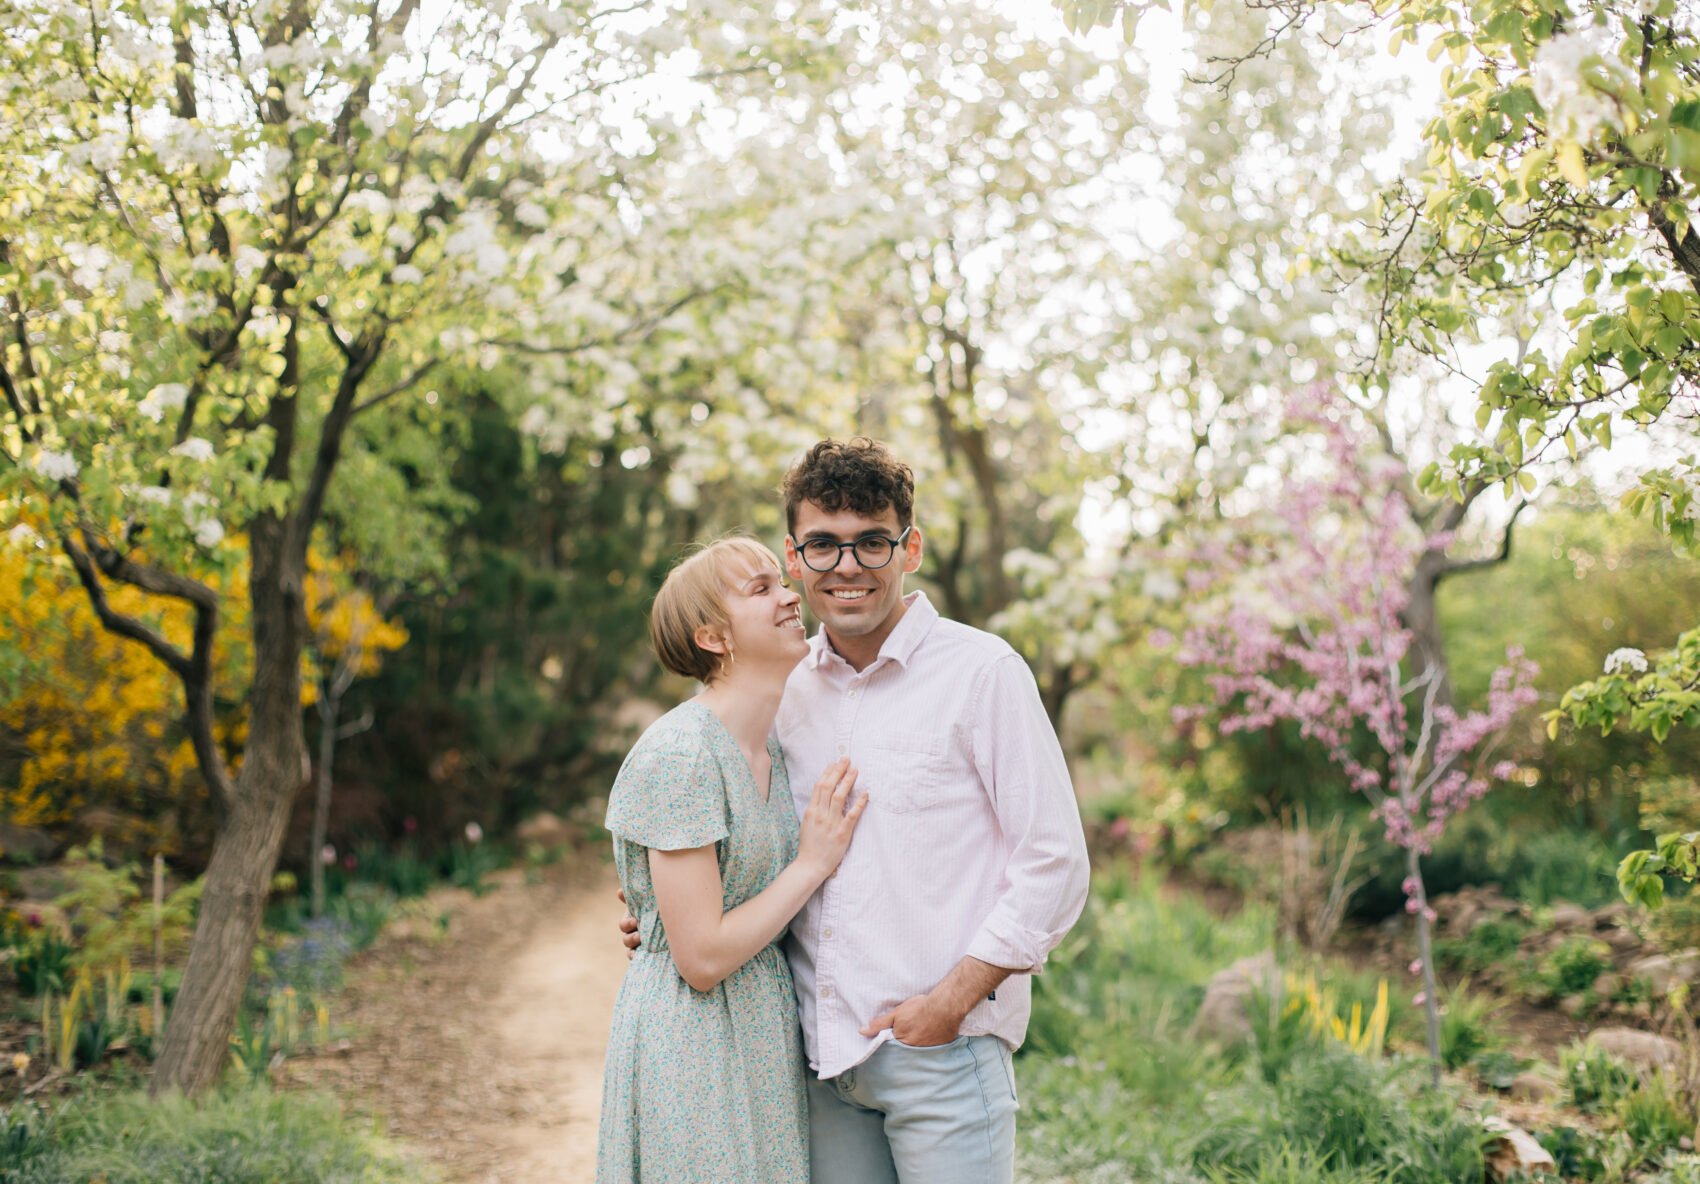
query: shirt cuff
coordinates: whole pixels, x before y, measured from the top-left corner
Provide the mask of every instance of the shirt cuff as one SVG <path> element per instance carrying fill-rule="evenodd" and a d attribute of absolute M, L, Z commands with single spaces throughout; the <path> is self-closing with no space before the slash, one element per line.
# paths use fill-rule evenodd
<path fill-rule="evenodd" d="M 1046 957 L 1042 944 L 1034 940 L 1032 935 L 1023 932 L 1001 933 L 993 925 L 989 924 L 978 932 L 967 950 L 967 955 L 987 964 L 1008 970 L 1012 973 L 1035 974 L 1042 970 Z"/>

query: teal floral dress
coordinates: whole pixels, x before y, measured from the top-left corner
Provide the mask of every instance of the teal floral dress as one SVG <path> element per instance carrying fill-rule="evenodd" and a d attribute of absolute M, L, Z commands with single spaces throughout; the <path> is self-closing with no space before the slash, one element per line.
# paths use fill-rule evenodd
<path fill-rule="evenodd" d="M 606 825 L 613 835 L 618 874 L 644 943 L 626 972 L 617 1001 L 605 1065 L 596 1184 L 808 1184 L 807 1125 L 800 1034 L 790 971 L 777 939 L 709 992 L 697 992 L 685 982 L 674 965 L 658 914 L 648 852 L 716 844 L 726 911 L 760 893 L 796 855 L 799 829 L 780 746 L 769 740 L 772 774 L 765 800 L 732 736 L 709 709 L 691 700 L 670 711 L 648 729 L 628 755 L 611 792 Z"/>

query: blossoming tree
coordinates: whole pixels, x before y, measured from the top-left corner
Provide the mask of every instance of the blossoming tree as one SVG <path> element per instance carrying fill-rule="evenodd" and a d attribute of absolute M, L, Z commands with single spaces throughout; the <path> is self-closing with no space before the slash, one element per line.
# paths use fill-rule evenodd
<path fill-rule="evenodd" d="M 1421 861 L 1452 817 L 1513 772 L 1508 761 L 1484 768 L 1486 743 L 1535 700 L 1533 664 L 1514 649 L 1493 676 L 1484 706 L 1461 712 L 1441 698 L 1443 666 L 1414 650 L 1412 632 L 1401 618 L 1409 603 L 1409 585 L 1423 557 L 1450 540 L 1424 538 L 1397 486 L 1405 467 L 1378 452 L 1351 403 L 1324 388 L 1316 388 L 1287 405 L 1289 445 L 1295 448 L 1267 514 L 1216 553 L 1227 560 L 1222 571 L 1198 575 L 1214 592 L 1200 604 L 1176 654 L 1182 664 L 1207 670 L 1224 732 L 1266 728 L 1287 720 L 1319 744 L 1371 804 L 1391 843 L 1405 851 L 1407 908 L 1415 919 L 1430 1051 L 1439 1066 L 1438 1021 L 1430 926 L 1433 916 L 1423 884 Z M 1203 715 L 1206 708 L 1186 708 L 1182 719 Z"/>
<path fill-rule="evenodd" d="M 155 1090 L 202 1090 L 221 1069 L 290 803 L 308 768 L 301 711 L 307 553 L 349 455 L 380 459 L 388 429 L 447 415 L 433 380 L 455 367 L 491 369 L 512 355 L 573 359 L 572 383 L 540 370 L 557 415 L 634 398 L 630 357 L 673 312 L 726 281 L 737 260 L 678 250 L 680 235 L 721 199 L 658 196 L 696 139 L 688 121 L 613 97 L 675 60 L 681 87 L 763 88 L 807 52 L 821 12 L 722 2 L 636 19 L 626 7 L 566 1 L 429 5 L 412 0 L 244 0 L 213 6 L 141 1 L 18 0 L 0 21 L 7 62 L 0 76 L 0 397 L 0 513 L 21 503 L 77 577 L 105 629 L 149 651 L 180 682 L 197 765 L 221 814 L 192 951 L 152 1081 Z M 222 601 L 208 573 L 232 562 L 246 568 L 252 648 L 247 734 L 239 763 L 228 761 L 215 736 L 212 676 Z M 187 639 L 161 627 L 167 604 L 194 617 Z M 146 594 L 136 608 L 113 594 L 124 586 Z"/>
<path fill-rule="evenodd" d="M 1477 387 L 1479 439 L 1458 445 L 1422 475 L 1430 493 L 1459 495 L 1477 482 L 1534 485 L 1531 468 L 1546 460 L 1636 437 L 1624 502 L 1691 555 L 1700 518 L 1700 454 L 1694 453 L 1692 423 L 1700 404 L 1700 128 L 1700 24 L 1691 5 L 1675 0 L 1489 0 L 1465 7 L 1397 2 L 1372 6 L 1379 24 L 1392 26 L 1391 50 L 1418 44 L 1441 62 L 1442 99 L 1425 131 L 1429 150 L 1420 171 L 1388 188 L 1361 234 L 1336 243 L 1338 260 L 1366 286 L 1366 306 L 1376 308 L 1378 367 L 1390 371 L 1409 350 L 1456 369 L 1457 347 L 1474 342 L 1504 343 L 1486 371 L 1461 374 Z M 1642 670 L 1619 664 L 1567 693 L 1551 720 L 1606 729 L 1627 726 L 1662 739 L 1673 726 L 1700 726 L 1700 629 L 1686 628 Z M 1700 838 L 1674 835 L 1626 859 L 1619 876 L 1626 895 L 1656 903 L 1658 874 L 1668 870 L 1692 879 L 1700 863 Z M 1148 0 L 1056 0 L 1072 28 L 1121 23 L 1130 37 Z M 1357 11 L 1353 4 L 1274 0 L 1248 6 L 1267 15 L 1269 36 L 1278 41 L 1325 10 Z M 1212 72 L 1232 87 L 1233 59 Z"/>

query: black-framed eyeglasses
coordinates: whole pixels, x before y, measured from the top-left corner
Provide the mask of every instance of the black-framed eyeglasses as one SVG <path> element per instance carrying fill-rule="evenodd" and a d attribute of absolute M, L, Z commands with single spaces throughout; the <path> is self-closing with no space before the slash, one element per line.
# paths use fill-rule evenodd
<path fill-rule="evenodd" d="M 849 542 L 839 542 L 829 538 L 815 537 L 799 542 L 793 535 L 791 540 L 806 566 L 817 572 L 828 572 L 837 567 L 845 549 L 851 549 L 859 565 L 865 569 L 878 569 L 888 565 L 896 551 L 902 547 L 914 527 L 905 527 L 896 539 L 878 534 L 868 534 Z"/>

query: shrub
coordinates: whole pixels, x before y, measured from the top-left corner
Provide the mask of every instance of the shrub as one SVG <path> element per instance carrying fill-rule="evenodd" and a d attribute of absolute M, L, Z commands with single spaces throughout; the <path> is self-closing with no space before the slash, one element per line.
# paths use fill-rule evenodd
<path fill-rule="evenodd" d="M 96 1180 L 109 1184 L 416 1184 L 436 1178 L 425 1166 L 407 1160 L 339 1113 L 332 1100 L 299 1093 L 275 1094 L 264 1088 L 247 1087 L 223 1091 L 193 1103 L 179 1097 L 153 1101 L 138 1092 L 75 1103 L 59 1115 L 47 1136 L 32 1139 L 19 1155 L 0 1137 L 0 1184 L 84 1184 Z"/>
<path fill-rule="evenodd" d="M 1375 1169 L 1388 1184 L 1449 1184 L 1483 1178 L 1482 1130 L 1474 1119 L 1460 1110 L 1455 1096 L 1421 1083 L 1426 1066 L 1410 1060 L 1380 1061 L 1357 1056 L 1337 1045 L 1323 1045 L 1293 1059 L 1281 1080 L 1273 1088 L 1260 1082 L 1248 1086 L 1254 1093 L 1267 1091 L 1263 1105 L 1245 1096 L 1199 1136 L 1193 1150 L 1194 1162 L 1205 1171 L 1255 1173 L 1273 1147 L 1291 1147 L 1336 1170 Z"/>
<path fill-rule="evenodd" d="M 37 998 L 47 992 L 61 993 L 65 991 L 75 947 L 64 939 L 52 927 L 41 927 L 22 937 L 14 947 L 13 967 L 21 992 Z"/>
<path fill-rule="evenodd" d="M 1327 1156 L 1322 1157 L 1284 1144 L 1266 1151 L 1254 1165 L 1248 1168 L 1223 1168 L 1209 1170 L 1206 1175 L 1211 1184 L 1381 1184 L 1389 1178 L 1385 1170 L 1375 1167 L 1336 1167 Z"/>
<path fill-rule="evenodd" d="M 1466 936 L 1439 938 L 1434 943 L 1435 958 L 1442 965 L 1472 975 L 1499 970 L 1516 957 L 1521 940 L 1531 927 L 1519 918 L 1508 916 L 1481 921 Z"/>
<path fill-rule="evenodd" d="M 1609 948 L 1603 943 L 1582 935 L 1576 935 L 1565 939 L 1546 956 L 1541 965 L 1540 979 L 1555 995 L 1562 996 L 1581 994 L 1590 990 L 1599 975 L 1612 969 Z"/>
<path fill-rule="evenodd" d="M 1440 1017 L 1439 1035 L 1442 1063 L 1449 1069 L 1457 1069 L 1495 1051 L 1500 1042 L 1488 1028 L 1488 1019 L 1504 1005 L 1485 996 L 1471 993 L 1466 983 L 1459 983 L 1447 991 Z"/>
<path fill-rule="evenodd" d="M 1561 1057 L 1561 1068 L 1569 1104 L 1586 1114 L 1608 1109 L 1634 1088 L 1636 1081 L 1634 1070 L 1590 1043 L 1574 1045 L 1564 1051 Z"/>
<path fill-rule="evenodd" d="M 1649 1157 L 1677 1144 L 1680 1139 L 1694 1134 L 1695 1118 L 1684 1112 L 1662 1075 L 1656 1075 L 1617 1099 L 1613 1113 L 1621 1127 L 1644 1157 Z"/>

